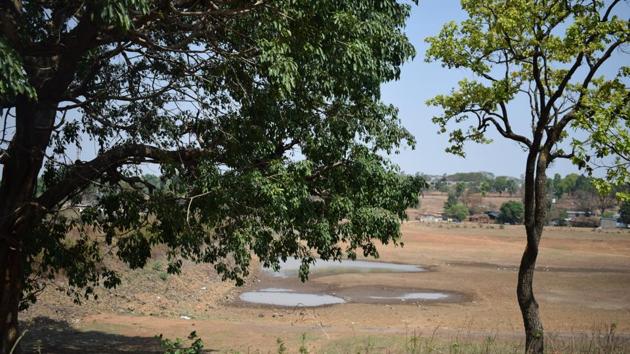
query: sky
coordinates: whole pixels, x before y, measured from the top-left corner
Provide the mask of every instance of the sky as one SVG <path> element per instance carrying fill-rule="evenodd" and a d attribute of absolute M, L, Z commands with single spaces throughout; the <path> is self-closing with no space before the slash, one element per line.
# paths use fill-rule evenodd
<path fill-rule="evenodd" d="M 452 21 L 460 21 L 465 19 L 465 12 L 461 9 L 457 0 L 421 0 L 419 6 L 415 6 L 407 24 L 406 32 L 417 52 L 415 58 L 403 66 L 400 80 L 382 85 L 382 100 L 399 108 L 399 116 L 403 125 L 415 136 L 417 141 L 415 150 L 405 149 L 399 154 L 390 157 L 405 173 L 447 174 L 457 172 L 488 171 L 496 175 L 521 176 L 524 172 L 526 155 L 517 143 L 503 138 L 493 131 L 488 137 L 493 138 L 493 143 L 486 145 L 470 143 L 465 146 L 466 159 L 445 152 L 448 140 L 448 134 L 437 134 L 438 128 L 430 119 L 441 112 L 437 107 L 428 107 L 425 102 L 436 95 L 449 93 L 451 89 L 457 86 L 457 82 L 466 77 L 473 78 L 467 70 L 443 68 L 439 63 L 425 63 L 425 53 L 428 47 L 423 39 L 438 34 L 443 24 Z M 513 107 L 518 110 L 511 113 L 512 118 L 518 121 L 512 123 L 516 131 L 526 134 L 527 121 L 531 119 L 525 105 Z M 558 160 L 549 168 L 548 175 L 559 173 L 563 175 L 574 172 L 579 173 L 578 169 L 567 160 Z M 605 70 L 610 74 L 621 65 L 627 65 L 628 56 L 617 55 Z M 623 2 L 621 10 L 626 18 L 630 10 L 630 4 Z"/>

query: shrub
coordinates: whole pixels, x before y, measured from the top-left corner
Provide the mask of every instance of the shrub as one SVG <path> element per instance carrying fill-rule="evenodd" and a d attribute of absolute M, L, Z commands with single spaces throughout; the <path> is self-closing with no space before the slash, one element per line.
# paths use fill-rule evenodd
<path fill-rule="evenodd" d="M 204 353 L 204 345 L 201 339 L 197 337 L 196 331 L 194 331 L 189 334 L 188 339 L 193 341 L 189 347 L 184 346 L 184 341 L 179 338 L 172 340 L 163 337 L 162 333 L 158 337 L 161 347 L 165 350 L 163 354 L 200 354 Z"/>
<path fill-rule="evenodd" d="M 497 220 L 501 223 L 518 224 L 523 223 L 524 211 L 524 207 L 522 202 L 516 201 L 509 201 L 502 204 L 500 209 L 500 213 Z"/>
<path fill-rule="evenodd" d="M 468 208 L 461 203 L 457 203 L 445 209 L 445 215 L 450 218 L 460 221 L 466 220 L 469 214 L 469 212 Z"/>

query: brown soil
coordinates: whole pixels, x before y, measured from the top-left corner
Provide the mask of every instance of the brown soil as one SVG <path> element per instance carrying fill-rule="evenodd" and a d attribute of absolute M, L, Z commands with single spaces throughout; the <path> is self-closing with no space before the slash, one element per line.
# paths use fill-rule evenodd
<path fill-rule="evenodd" d="M 186 264 L 182 276 L 164 276 L 161 264 L 151 263 L 145 269 L 125 273 L 124 285 L 113 291 L 99 290 L 99 300 L 90 300 L 79 306 L 52 287 L 45 291 L 37 304 L 22 314 L 28 332 L 23 342 L 27 352 L 41 347 L 41 353 L 159 353 L 158 341 L 152 337 L 163 332 L 168 338 L 185 337 L 195 329 L 208 348 L 221 351 L 266 352 L 275 350 L 277 338 L 282 338 L 289 348 L 298 348 L 301 334 L 307 333 L 309 350 L 315 350 L 335 341 L 362 335 L 396 336 L 403 335 L 412 329 L 418 334 L 431 335 L 436 329 L 439 336 L 449 338 L 463 332 L 484 336 L 490 333 L 500 337 L 521 339 L 521 319 L 515 299 L 516 270 L 524 244 L 524 229 L 520 226 L 423 224 L 410 221 L 404 225 L 404 248 L 381 247 L 381 261 L 415 264 L 429 267 L 431 271 L 414 273 L 333 274 L 312 279 L 319 285 L 351 291 L 366 286 L 433 290 L 461 294 L 460 301 L 405 304 L 373 304 L 354 303 L 307 309 L 247 305 L 237 300 L 241 292 L 254 286 L 262 278 L 254 274 L 243 289 L 218 280 L 211 266 Z M 616 323 L 620 335 L 630 335 L 630 234 L 627 230 L 602 232 L 588 229 L 548 228 L 544 236 L 535 287 L 546 331 L 562 335 L 591 331 L 602 325 Z"/>

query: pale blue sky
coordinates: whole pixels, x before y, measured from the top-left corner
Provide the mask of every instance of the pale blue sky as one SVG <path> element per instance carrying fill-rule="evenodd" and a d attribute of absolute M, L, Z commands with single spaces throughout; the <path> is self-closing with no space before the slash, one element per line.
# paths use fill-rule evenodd
<path fill-rule="evenodd" d="M 437 126 L 431 122 L 431 118 L 440 111 L 433 107 L 429 107 L 425 104 L 426 100 L 438 94 L 447 93 L 464 77 L 471 77 L 466 70 L 442 68 L 439 63 L 426 63 L 424 59 L 427 46 L 423 39 L 437 34 L 444 23 L 452 20 L 459 21 L 465 19 L 465 13 L 461 9 L 458 0 L 422 0 L 420 5 L 414 8 L 406 29 L 407 34 L 416 48 L 417 54 L 413 60 L 402 67 L 401 80 L 385 84 L 382 91 L 382 98 L 385 102 L 395 104 L 400 110 L 400 117 L 404 126 L 417 138 L 416 150 L 404 149 L 401 154 L 390 157 L 407 173 L 423 172 L 429 174 L 438 174 L 468 171 L 487 171 L 499 175 L 519 176 L 524 172 L 525 154 L 515 142 L 505 140 L 493 132 L 494 141 L 491 145 L 467 144 L 465 150 L 468 156 L 464 159 L 444 152 L 447 145 L 448 135 L 437 135 Z M 531 118 L 525 104 L 515 107 L 518 111 L 510 115 L 519 120 L 511 124 L 517 129 L 521 128 L 521 132 L 526 133 L 527 121 Z M 551 167 L 551 174 L 558 172 L 564 174 L 579 171 L 569 161 L 559 161 Z M 621 53 L 616 56 L 606 71 L 611 73 L 621 65 L 628 65 L 628 56 Z M 624 18 L 630 13 L 630 4 L 623 2 L 620 8 Z"/>

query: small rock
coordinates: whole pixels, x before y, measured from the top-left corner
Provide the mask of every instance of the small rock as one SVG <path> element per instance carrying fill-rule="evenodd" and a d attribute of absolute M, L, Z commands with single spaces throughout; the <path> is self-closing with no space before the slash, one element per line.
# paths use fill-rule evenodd
<path fill-rule="evenodd" d="M 202 287 L 201 290 L 207 290 L 207 287 Z"/>
<path fill-rule="evenodd" d="M 179 319 L 190 320 L 191 318 L 191 317 L 183 315 L 179 317 L 181 318 Z"/>
<path fill-rule="evenodd" d="M 263 313 L 259 313 L 258 316 L 259 318 L 263 318 L 265 315 Z"/>

